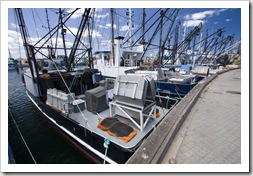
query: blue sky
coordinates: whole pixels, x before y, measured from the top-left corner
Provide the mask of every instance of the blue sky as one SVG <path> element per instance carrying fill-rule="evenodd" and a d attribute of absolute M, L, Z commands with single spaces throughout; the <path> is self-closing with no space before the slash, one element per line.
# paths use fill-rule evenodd
<path fill-rule="evenodd" d="M 220 28 L 225 28 L 224 36 L 227 36 L 231 34 L 235 34 L 235 41 L 240 40 L 241 36 L 241 8 L 181 8 L 173 25 L 173 30 L 179 20 L 181 23 L 179 33 L 179 40 L 181 40 L 186 27 L 186 34 L 201 22 L 203 26 L 201 31 L 204 39 L 206 29 L 208 29 L 209 33 L 210 34 L 216 31 Z M 97 50 L 109 50 L 109 41 L 111 37 L 111 24 L 110 9 L 106 8 L 99 8 L 95 10 L 94 19 L 93 44 L 92 42 L 93 53 Z M 36 42 L 41 37 L 48 32 L 45 9 L 40 8 L 34 9 L 29 8 L 23 9 L 23 13 L 30 37 L 32 43 Z M 17 39 L 20 35 L 19 30 L 17 27 L 14 13 L 14 9 L 8 8 L 8 46 L 11 52 L 13 58 L 25 57 L 23 47 L 18 45 L 22 45 L 22 41 Z M 127 8 L 117 8 L 115 11 L 115 36 L 121 35 L 128 38 L 127 27 L 127 15 L 126 17 Z M 132 8 L 133 14 L 133 32 L 141 26 L 142 18 L 142 8 Z M 83 9 L 80 9 L 76 15 L 71 18 L 67 24 L 70 30 L 74 33 L 76 33 Z M 56 13 L 57 9 L 52 9 L 48 9 L 50 27 L 56 26 L 58 18 Z M 146 21 L 159 9 L 156 8 L 146 8 Z M 72 34 L 67 30 L 66 38 L 67 46 L 72 46 L 73 38 Z M 145 36 L 146 40 L 150 38 L 155 29 L 158 24 L 158 21 Z M 159 13 L 146 24 L 146 29 L 159 17 Z M 163 38 L 165 38 L 166 30 L 172 24 L 168 22 L 164 27 Z M 151 43 L 158 44 L 159 42 L 159 37 L 160 31 Z M 133 37 L 133 41 L 135 41 L 141 36 L 141 30 Z M 156 54 L 157 50 L 156 49 L 148 51 L 152 54 Z M 64 9 L 66 13 L 74 9 Z M 168 16 L 173 10 L 174 9 L 169 9 Z M 61 46 L 61 38 L 57 41 Z M 173 32 L 171 36 L 173 42 Z M 197 40 L 200 39 L 200 35 Z"/>

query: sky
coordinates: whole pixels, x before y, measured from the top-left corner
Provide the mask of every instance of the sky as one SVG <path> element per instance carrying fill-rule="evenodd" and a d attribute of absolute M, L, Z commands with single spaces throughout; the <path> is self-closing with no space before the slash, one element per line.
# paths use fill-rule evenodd
<path fill-rule="evenodd" d="M 167 21 L 165 24 L 165 17 L 164 22 L 162 37 L 165 40 L 169 27 L 172 26 L 172 31 L 170 35 L 172 45 L 174 38 L 174 31 L 176 24 L 180 22 L 179 33 L 179 40 L 183 40 L 184 33 L 188 34 L 194 27 L 200 23 L 202 23 L 202 29 L 200 34 L 197 39 L 199 41 L 204 38 L 207 28 L 209 35 L 221 28 L 225 28 L 224 37 L 233 34 L 235 35 L 234 42 L 239 41 L 241 37 L 241 8 L 181 8 L 178 13 L 179 14 L 171 13 L 176 9 L 169 9 L 165 16 L 169 17 L 171 20 L 175 18 L 175 22 Z M 92 51 L 93 53 L 98 50 L 110 50 L 111 28 L 111 14 L 109 8 L 96 8 L 94 12 L 94 25 L 92 37 Z M 48 32 L 48 25 L 46 12 L 45 8 L 26 8 L 22 10 L 23 14 L 30 38 L 30 43 L 33 44 L 36 42 Z M 26 58 L 22 43 L 21 37 L 13 7 L 8 9 L 8 10 L 8 48 L 12 57 L 15 58 Z M 114 8 L 114 36 L 124 36 L 126 40 L 129 36 L 129 28 L 127 25 L 128 18 L 126 14 L 131 9 L 125 8 Z M 70 48 L 73 44 L 73 36 L 70 31 L 76 35 L 84 9 L 80 9 L 70 19 L 67 23 L 69 29 L 65 36 L 66 46 Z M 142 8 L 132 8 L 133 15 L 132 20 L 133 27 L 132 34 L 141 27 L 142 21 Z M 145 28 L 148 29 L 155 21 L 160 16 L 158 12 L 149 22 L 148 19 L 160 9 L 156 8 L 146 8 L 146 23 Z M 49 23 L 51 28 L 55 26 L 58 22 L 58 9 L 54 8 L 47 9 Z M 160 24 L 158 20 L 145 35 L 146 42 L 152 37 L 156 27 Z M 153 46 L 159 45 L 160 38 L 159 40 L 160 31 L 159 30 L 152 41 Z M 134 42 L 138 40 L 142 33 L 141 29 L 133 36 L 132 41 Z M 156 55 L 158 50 L 157 47 L 150 47 L 149 54 Z M 62 9 L 65 15 L 75 9 L 68 9 Z M 57 39 L 58 46 L 62 46 L 62 38 Z M 88 40 L 87 39 L 82 42 L 87 44 Z M 87 37 L 87 30 L 83 35 Z M 56 42 L 56 37 L 51 41 Z M 43 53 L 48 53 L 44 49 Z M 59 50 L 58 54 L 62 54 Z"/>
<path fill-rule="evenodd" d="M 249 16 L 248 12 L 249 8 L 248 4 L 243 1 L 238 1 L 234 4 L 230 2 L 221 3 L 219 0 L 210 5 L 199 0 L 194 3 L 183 4 L 181 1 L 177 1 L 186 9 L 181 9 L 179 16 L 181 23 L 180 33 L 181 35 L 185 25 L 188 25 L 188 32 L 193 27 L 189 25 L 193 25 L 200 21 L 204 22 L 203 31 L 207 29 L 214 31 L 224 26 L 226 29 L 225 35 L 235 34 L 235 40 L 240 40 L 242 35 L 242 74 L 242 87 L 245 87 L 242 91 L 242 116 L 247 117 L 249 110 L 249 90 L 248 92 L 249 83 Z M 7 66 L 7 58 L 7 50 L 6 42 L 14 58 L 19 58 L 21 53 L 21 57 L 25 57 L 25 56 L 22 45 L 19 52 L 19 44 L 23 45 L 17 39 L 20 35 L 16 28 L 14 15 L 11 8 L 22 7 L 50 7 L 54 4 L 63 7 L 64 3 L 48 3 L 37 1 L 35 2 L 31 1 L 25 3 L 21 1 L 13 2 L 15 1 L 9 1 L 7 5 L 1 0 L 1 58 L 3 58 L 1 61 L 1 85 L 1 96 L 1 102 L 2 116 L 5 116 L 7 107 L 7 100 L 8 96 L 4 96 L 8 90 L 8 85 L 6 77 L 8 75 Z M 249 132 L 248 134 L 249 122 L 247 118 L 242 118 L 242 159 L 242 163 L 238 165 L 195 165 L 185 166 L 187 165 L 177 166 L 157 165 L 150 167 L 150 165 L 144 166 L 139 166 L 146 172 L 154 172 L 154 170 L 162 172 L 192 172 L 196 171 L 209 172 L 248 172 L 249 168 L 248 153 L 245 147 L 248 146 Z M 13 172 L 14 170 L 17 172 L 44 172 L 45 170 L 48 172 L 55 172 L 55 166 L 51 167 L 43 165 L 36 167 L 31 167 L 30 165 L 14 166 L 1 163 L 2 172 Z M 101 30 L 96 32 L 95 34 L 101 43 L 106 43 L 110 36 L 110 29 L 104 27 L 110 27 L 105 18 L 109 19 L 108 15 L 100 16 Z M 73 165 L 70 167 L 61 167 L 63 172 L 93 172 L 98 170 L 97 166 L 81 167 L 78 165 Z M 5 139 L 5 143 L 1 141 L 2 153 L 2 160 L 7 160 L 7 145 L 5 145 L 8 140 L 6 135 L 8 131 L 5 125 L 1 126 L 1 139 Z M 30 13 L 24 12 L 25 17 L 27 15 L 26 21 L 31 39 L 37 40 L 36 28 L 32 21 L 32 15 L 28 16 Z M 170 7 L 170 1 L 165 1 L 161 3 L 154 3 L 148 7 L 151 8 L 158 8 L 165 4 L 164 7 Z M 103 168 L 105 172 L 109 171 L 113 172 L 117 171 L 122 173 L 122 168 L 110 166 L 107 166 Z M 39 18 L 36 23 L 40 36 L 48 30 L 41 27 Z M 127 5 L 126 1 L 122 1 L 120 4 L 122 15 L 125 15 Z M 115 6 L 114 4 L 103 3 L 99 1 L 97 6 L 100 8 Z M 118 30 L 122 29 L 122 35 L 125 35 L 124 27 L 125 23 L 122 17 L 122 24 L 117 24 Z M 77 19 L 72 18 L 71 21 L 73 22 L 70 26 L 77 29 Z M 37 9 L 40 17 L 45 19 L 45 11 Z M 123 171 L 127 172 L 135 168 L 126 165 Z M 86 2 L 82 1 L 79 1 L 78 7 L 85 7 Z M 8 119 L 2 118 L 1 124 L 7 124 Z M 56 21 L 57 18 L 53 18 L 50 14 L 50 22 Z M 146 3 L 137 3 L 138 7 L 142 8 L 142 4 L 146 6 Z M 72 7 L 77 4 L 68 3 L 70 7 Z M 136 19 L 139 13 L 135 12 L 134 17 Z M 6 7 L 10 8 L 7 13 L 5 9 Z M 71 42 L 69 38 L 69 44 L 71 47 Z M 68 33 L 66 37 L 71 36 Z M 94 43 L 95 46 L 100 44 Z M 208 7 L 216 7 L 214 8 L 206 8 Z M 37 16 L 34 12 L 35 18 Z M 135 24 L 137 27 L 138 23 Z"/>

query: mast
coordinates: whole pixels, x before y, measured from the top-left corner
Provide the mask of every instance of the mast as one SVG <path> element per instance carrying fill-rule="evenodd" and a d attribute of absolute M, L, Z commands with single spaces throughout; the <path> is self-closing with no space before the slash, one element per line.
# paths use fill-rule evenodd
<path fill-rule="evenodd" d="M 231 36 L 230 41 L 230 46 L 228 47 L 232 47 L 232 46 L 234 43 L 234 36 Z M 233 50 L 231 49 L 228 53 L 229 60 L 231 60 L 232 54 L 233 54 Z"/>
<path fill-rule="evenodd" d="M 195 65 L 195 61 L 194 57 L 195 53 L 195 48 L 196 38 L 196 34 L 193 39 L 193 43 L 192 52 L 192 56 L 193 68 Z"/>
<path fill-rule="evenodd" d="M 164 53 L 165 47 L 166 49 L 165 45 L 168 40 L 168 46 L 167 50 L 169 50 L 170 46 L 170 34 L 175 21 L 180 9 L 175 9 L 168 18 L 170 19 L 171 23 L 169 24 L 169 28 L 168 28 L 166 36 L 161 46 L 160 45 L 161 49 L 161 52 L 160 50 L 161 56 L 160 54 L 161 60 L 161 62 L 163 66 Z M 179 20 L 178 23 L 179 26 L 181 24 Z M 171 20 L 170 18 L 174 15 L 174 16 Z"/>
<path fill-rule="evenodd" d="M 161 10 L 160 15 L 161 15 L 160 26 L 160 39 L 159 46 L 158 59 L 160 60 L 160 64 L 162 64 L 161 51 L 163 50 L 162 45 L 162 37 L 163 33 L 161 32 L 163 32 L 162 27 L 163 29 L 163 24 L 164 12 L 165 11 Z"/>
<path fill-rule="evenodd" d="M 111 14 L 111 32 L 112 36 L 111 41 L 112 47 L 111 56 L 113 60 L 113 64 L 115 64 L 115 58 L 114 43 L 114 13 L 113 15 L 114 11 L 112 7 L 110 10 Z"/>
<path fill-rule="evenodd" d="M 45 9 L 46 13 L 46 17 L 47 25 L 49 32 L 50 37 L 51 39 L 51 46 L 53 46 L 52 38 L 51 37 L 52 37 L 51 32 L 49 20 L 48 16 L 48 12 L 47 8 Z"/>
<path fill-rule="evenodd" d="M 85 28 L 86 27 L 88 22 L 91 9 L 90 8 L 86 8 L 83 14 L 78 30 L 72 47 L 71 51 L 69 55 L 69 59 L 70 61 L 67 68 L 67 71 L 70 71 L 71 65 L 74 61 L 76 52 L 81 40 L 83 32 L 84 32 Z"/>
<path fill-rule="evenodd" d="M 206 52 L 207 47 L 207 43 L 208 33 L 208 29 L 206 29 L 206 36 L 204 44 L 204 48 L 203 52 Z"/>
<path fill-rule="evenodd" d="M 36 61 L 34 50 L 34 46 L 28 43 L 28 39 L 29 37 L 28 33 L 23 16 L 22 9 L 20 8 L 15 8 L 15 12 L 17 19 L 21 34 L 23 42 L 23 44 L 26 54 L 28 61 L 29 67 L 31 72 L 32 78 L 33 83 L 37 84 L 38 91 L 39 95 L 41 95 L 40 84 L 40 80 L 38 68 Z M 35 75 L 36 73 L 36 77 Z"/>
<path fill-rule="evenodd" d="M 133 25 L 132 22 L 132 18 L 134 14 L 131 8 L 126 9 L 128 10 L 126 14 L 129 18 L 128 19 L 127 26 L 128 24 L 128 29 L 129 29 L 128 33 L 129 41 L 128 39 L 129 43 L 129 47 L 131 51 L 132 49 L 132 29 Z"/>
<path fill-rule="evenodd" d="M 29 46 L 28 41 L 28 34 L 27 30 L 23 16 L 22 9 L 20 8 L 15 8 L 15 12 L 17 19 L 17 20 L 20 30 L 23 42 L 23 44 L 25 51 L 28 61 L 29 67 L 30 68 L 33 80 L 35 83 L 35 78 L 34 71 L 32 63 L 32 58 L 30 50 L 28 44 Z"/>
<path fill-rule="evenodd" d="M 59 8 L 59 12 L 60 16 L 59 15 L 60 19 L 61 31 L 63 42 L 64 51 L 65 59 L 67 57 L 67 53 L 66 48 L 65 39 L 66 29 L 63 28 L 62 15 L 63 12 L 62 12 L 61 8 Z M 51 36 L 51 33 L 50 34 Z"/>
<path fill-rule="evenodd" d="M 95 67 L 93 65 L 92 57 L 91 59 L 92 55 L 92 48 L 91 47 L 92 37 L 93 23 L 92 24 L 92 28 L 91 26 L 92 30 L 90 30 L 90 24 L 89 20 L 87 24 L 88 28 L 88 38 L 89 42 L 88 55 L 89 63 L 89 67 L 91 68 Z"/>
<path fill-rule="evenodd" d="M 172 51 L 172 64 L 173 66 L 176 60 L 176 56 L 178 48 L 178 32 L 180 23 L 179 21 L 175 28 L 175 34 L 174 43 Z"/>
<path fill-rule="evenodd" d="M 142 18 L 143 16 L 142 21 L 142 36 L 143 34 L 142 39 L 142 44 L 146 43 L 145 42 L 145 24 L 146 12 L 144 7 L 143 9 Z"/>

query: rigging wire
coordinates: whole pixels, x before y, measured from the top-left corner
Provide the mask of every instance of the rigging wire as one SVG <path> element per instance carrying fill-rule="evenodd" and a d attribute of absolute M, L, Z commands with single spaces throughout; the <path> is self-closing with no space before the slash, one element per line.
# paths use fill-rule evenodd
<path fill-rule="evenodd" d="M 55 62 L 52 58 L 50 54 L 50 58 L 53 63 L 55 68 L 56 68 L 56 70 L 59 74 L 59 75 L 61 78 L 68 92 L 72 97 L 72 99 L 76 99 L 75 98 L 72 94 L 68 86 L 67 85 L 67 84 L 64 79 L 59 69 L 58 68 L 57 64 Z M 94 131 L 92 129 L 88 122 L 88 120 L 83 113 L 80 108 L 78 104 L 77 103 L 77 107 L 82 116 L 83 118 L 84 116 L 84 121 L 86 125 L 88 125 L 89 130 L 92 132 Z"/>
<path fill-rule="evenodd" d="M 34 22 L 35 27 L 37 36 L 39 38 L 40 37 L 38 32 L 38 28 L 36 23 L 33 11 L 33 8 L 32 10 L 32 15 Z"/>
<path fill-rule="evenodd" d="M 144 25 L 148 23 L 161 9 L 162 8 L 158 9 L 147 21 L 145 21 Z M 136 32 L 131 35 L 133 36 L 128 37 L 130 38 L 126 40 L 123 44 L 123 45 L 128 42 L 128 40 L 136 34 L 141 28 L 141 27 L 137 30 L 136 31 Z M 161 18 L 159 17 L 145 32 L 143 35 L 148 32 L 153 25 Z M 142 37 L 142 36 L 138 39 L 137 40 L 133 45 L 134 46 Z"/>
<path fill-rule="evenodd" d="M 21 47 L 19 39 L 18 26 L 17 18 L 15 16 L 15 11 L 13 11 L 15 23 L 16 24 L 15 27 L 16 25 L 17 39 L 18 44 L 19 48 L 18 46 L 19 50 L 19 55 L 21 59 Z M 21 63 L 21 60 L 20 61 Z"/>
<path fill-rule="evenodd" d="M 41 19 L 39 14 L 38 14 L 36 10 L 35 11 L 35 12 L 42 25 L 45 26 Z"/>
<path fill-rule="evenodd" d="M 98 28 L 103 28 L 101 29 L 106 28 L 107 28 L 106 25 L 107 25 L 106 22 L 107 22 L 109 17 L 109 13 L 107 12 L 105 8 L 103 8 L 102 13 L 101 12 L 99 16 L 98 14 L 95 15 L 96 19 L 93 20 L 95 21 L 99 21 L 98 25 L 96 25 L 96 30 L 99 32 L 101 32 L 101 36 L 105 37 L 106 36 L 105 33 L 106 30 L 101 30 Z M 101 43 L 102 43 L 97 35 L 96 34 L 97 45 L 98 50 L 100 50 Z M 103 20 L 99 19 L 103 17 L 103 16 L 105 16 L 105 19 Z M 104 24 L 100 24 L 103 22 L 104 22 Z M 102 27 L 102 25 L 105 25 L 105 27 L 104 26 Z M 109 41 L 109 38 L 108 39 Z"/>

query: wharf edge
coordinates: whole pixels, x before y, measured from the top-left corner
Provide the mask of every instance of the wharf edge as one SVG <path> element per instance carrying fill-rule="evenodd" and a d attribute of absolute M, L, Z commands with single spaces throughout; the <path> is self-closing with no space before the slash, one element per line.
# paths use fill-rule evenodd
<path fill-rule="evenodd" d="M 163 120 L 154 130 L 147 138 L 137 150 L 129 159 L 125 164 L 157 164 L 161 163 L 170 146 L 174 139 L 182 124 L 187 117 L 191 109 L 195 104 L 200 95 L 206 86 L 220 74 L 227 72 L 231 70 L 239 69 L 241 68 L 231 68 L 224 70 L 220 71 L 210 76 L 203 80 L 192 89 L 166 116 Z"/>

